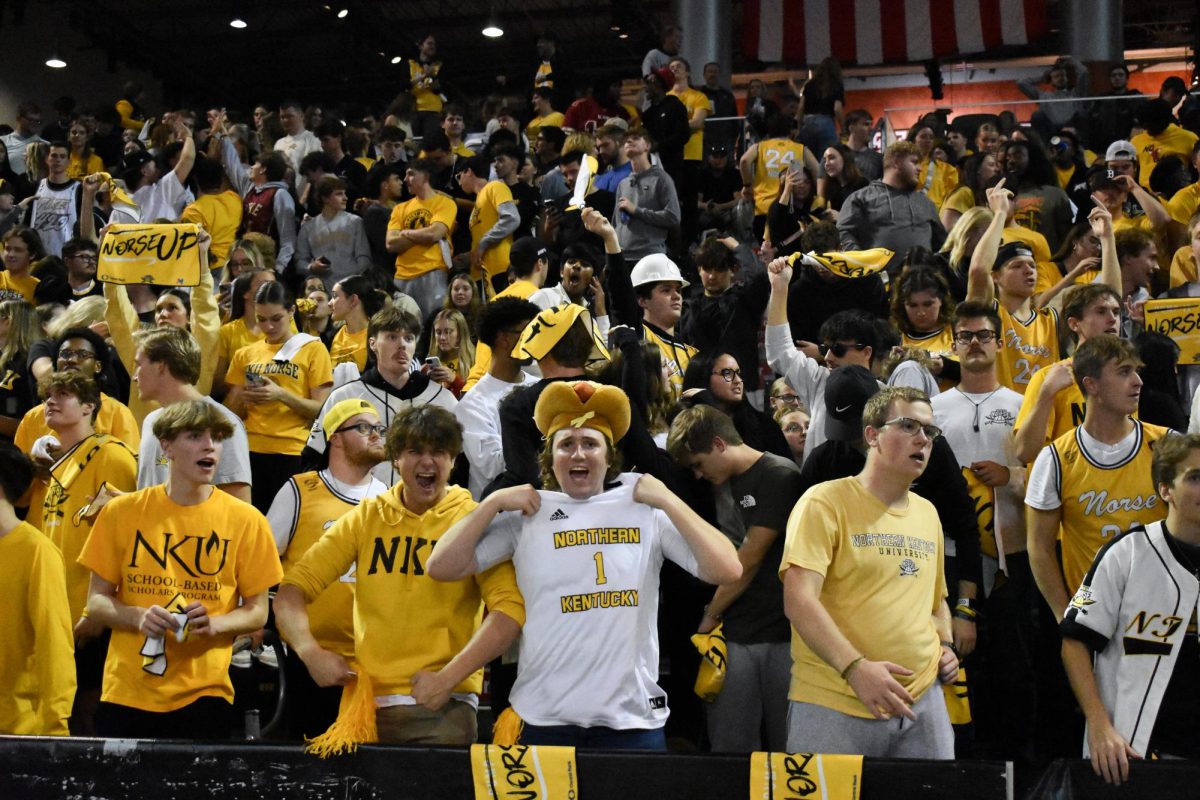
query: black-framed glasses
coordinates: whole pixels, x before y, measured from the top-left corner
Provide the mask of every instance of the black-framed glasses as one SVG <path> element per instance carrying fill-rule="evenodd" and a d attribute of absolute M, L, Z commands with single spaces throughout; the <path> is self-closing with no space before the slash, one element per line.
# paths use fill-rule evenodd
<path fill-rule="evenodd" d="M 899 430 L 911 437 L 921 431 L 931 441 L 935 439 L 942 434 L 942 430 L 938 426 L 930 424 L 923 424 L 919 421 L 915 419 L 906 417 L 898 417 L 884 422 L 880 427 L 894 426 Z"/>
<path fill-rule="evenodd" d="M 963 330 L 955 332 L 954 339 L 959 344 L 968 345 L 974 338 L 983 344 L 989 343 L 995 340 L 997 336 L 996 332 L 989 329 L 981 329 L 983 330 L 971 331 Z"/>
<path fill-rule="evenodd" d="M 64 348 L 59 351 L 57 355 L 58 359 L 80 361 L 96 358 L 96 353 L 90 350 L 85 350 L 81 349 L 77 350 L 68 349 Z"/>
<path fill-rule="evenodd" d="M 781 405 L 791 407 L 797 407 L 800 403 L 800 397 L 796 394 L 779 394 L 771 397 L 771 402 Z"/>
<path fill-rule="evenodd" d="M 861 351 L 865 349 L 868 345 L 860 343 L 849 344 L 841 342 L 837 342 L 832 344 L 823 343 L 818 346 L 820 354 L 823 357 L 831 352 L 836 358 L 843 358 L 850 349 Z"/>
<path fill-rule="evenodd" d="M 367 437 L 374 433 L 382 437 L 386 433 L 387 427 L 381 424 L 373 424 L 362 422 L 351 425 L 347 425 L 339 429 L 337 433 L 352 431 L 356 432 L 362 436 Z"/>
<path fill-rule="evenodd" d="M 722 377 L 727 382 L 732 382 L 736 379 L 741 381 L 743 372 L 739 369 L 726 368 L 712 373 L 712 375 Z"/>

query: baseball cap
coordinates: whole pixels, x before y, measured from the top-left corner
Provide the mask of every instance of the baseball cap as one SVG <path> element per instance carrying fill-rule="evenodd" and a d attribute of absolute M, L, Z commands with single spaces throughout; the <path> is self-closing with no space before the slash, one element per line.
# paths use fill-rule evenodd
<path fill-rule="evenodd" d="M 669 90 L 674 84 L 675 80 L 674 74 L 669 68 L 664 66 L 653 70 L 644 77 L 648 78 L 652 75 L 662 81 L 664 88 Z"/>
<path fill-rule="evenodd" d="M 1106 152 L 1105 161 L 1122 160 L 1136 160 L 1136 150 L 1130 141 L 1124 140 L 1118 140 L 1110 144 Z"/>
<path fill-rule="evenodd" d="M 519 270 L 518 275 L 533 267 L 539 259 L 548 258 L 548 251 L 546 245 L 539 239 L 535 237 L 525 237 L 514 241 L 510 249 L 510 264 Z"/>
<path fill-rule="evenodd" d="M 830 375 L 826 383 L 824 399 L 826 410 L 825 434 L 829 440 L 853 442 L 862 438 L 862 417 L 866 402 L 879 391 L 878 381 L 867 368 L 857 365 L 847 365 L 835 369 Z"/>
<path fill-rule="evenodd" d="M 360 414 L 369 413 L 379 416 L 378 412 L 374 405 L 366 400 L 358 398 L 343 400 L 335 404 L 322 418 L 322 429 L 327 439 L 339 429 L 348 420 Z"/>
<path fill-rule="evenodd" d="M 728 155 L 728 146 L 722 142 L 711 144 L 707 149 L 709 154 L 716 155 Z"/>
<path fill-rule="evenodd" d="M 154 156 L 144 150 L 138 149 L 123 156 L 120 162 L 120 171 L 124 173 L 138 169 L 145 164 L 154 160 Z"/>
<path fill-rule="evenodd" d="M 1089 168 L 1086 175 L 1087 186 L 1090 191 L 1097 191 L 1103 189 L 1117 186 L 1116 180 L 1109 176 L 1110 168 L 1100 163 Z"/>
<path fill-rule="evenodd" d="M 618 117 L 609 117 L 597 131 L 598 134 L 617 132 L 623 133 L 629 131 L 629 124 L 625 119 Z"/>
<path fill-rule="evenodd" d="M 1027 243 L 1020 241 L 1014 241 L 1003 244 L 999 247 L 996 258 L 993 265 L 993 269 L 998 269 L 1010 260 L 1019 257 L 1026 257 L 1034 260 L 1033 251 Z"/>
<path fill-rule="evenodd" d="M 675 281 L 680 283 L 682 288 L 686 288 L 690 284 L 682 276 L 678 267 L 670 258 L 663 254 L 652 254 L 641 258 L 631 270 L 630 277 L 633 288 L 644 284 L 665 281 Z"/>

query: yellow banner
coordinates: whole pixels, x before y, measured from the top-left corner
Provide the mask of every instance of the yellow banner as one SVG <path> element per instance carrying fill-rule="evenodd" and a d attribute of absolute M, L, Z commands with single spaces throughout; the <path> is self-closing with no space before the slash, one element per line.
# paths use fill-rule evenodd
<path fill-rule="evenodd" d="M 953 684 L 942 684 L 948 713 L 952 725 L 964 725 L 972 722 L 972 717 L 969 700 L 966 670 L 960 665 L 958 677 Z"/>
<path fill-rule="evenodd" d="M 203 266 L 199 244 L 200 226 L 193 224 L 114 224 L 109 227 L 100 247 L 96 278 L 103 282 L 118 284 L 150 284 L 164 286 L 198 286 Z"/>
<path fill-rule="evenodd" d="M 1145 305 L 1145 328 L 1164 334 L 1173 340 L 1180 348 L 1179 365 L 1192 365 L 1200 363 L 1200 298 L 1182 298 L 1178 299 L 1148 300 Z"/>
<path fill-rule="evenodd" d="M 829 755 L 802 753 L 754 752 L 751 759 L 750 782 L 750 800 L 859 800 L 861 788 L 862 755 Z"/>
<path fill-rule="evenodd" d="M 470 751 L 475 800 L 577 800 L 579 793 L 574 747 L 545 746 L 504 746 L 474 744 Z"/>

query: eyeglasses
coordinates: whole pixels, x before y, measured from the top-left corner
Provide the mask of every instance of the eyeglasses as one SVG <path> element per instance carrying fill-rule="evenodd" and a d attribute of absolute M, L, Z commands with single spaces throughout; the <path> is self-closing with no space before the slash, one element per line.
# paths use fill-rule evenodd
<path fill-rule="evenodd" d="M 739 369 L 727 368 L 711 373 L 714 376 L 720 376 L 727 382 L 731 382 L 742 379 L 742 371 Z"/>
<path fill-rule="evenodd" d="M 851 348 L 860 351 L 864 350 L 868 345 L 859 343 L 849 344 L 839 342 L 832 344 L 821 344 L 818 349 L 822 357 L 831 352 L 837 358 L 843 358 Z"/>
<path fill-rule="evenodd" d="M 954 339 L 959 344 L 966 345 L 970 343 L 973 339 L 977 339 L 982 344 L 990 343 L 997 338 L 996 332 L 988 329 L 972 331 L 963 330 L 955 332 Z"/>
<path fill-rule="evenodd" d="M 366 437 L 375 434 L 382 437 L 388 428 L 384 425 L 380 424 L 371 424 L 362 422 L 340 428 L 336 433 L 352 431 L 356 432 L 360 435 Z"/>
<path fill-rule="evenodd" d="M 772 396 L 771 400 L 774 403 L 791 407 L 799 406 L 800 399 L 797 394 L 780 394 Z"/>
<path fill-rule="evenodd" d="M 785 434 L 790 434 L 806 432 L 806 426 L 798 423 L 790 423 L 784 427 L 782 429 Z"/>
<path fill-rule="evenodd" d="M 909 436 L 914 436 L 919 432 L 923 432 L 927 439 L 931 441 L 935 439 L 942 434 L 942 430 L 938 427 L 932 424 L 926 425 L 914 419 L 906 417 L 897 417 L 883 423 L 880 427 L 894 426 Z"/>
<path fill-rule="evenodd" d="M 96 354 L 93 351 L 80 349 L 79 350 L 65 349 L 61 349 L 58 353 L 58 359 L 63 360 L 67 360 L 82 361 L 96 358 Z"/>
<path fill-rule="evenodd" d="M 89 253 L 77 253 L 67 258 L 72 258 L 91 263 L 97 263 L 98 260 L 97 255 Z"/>

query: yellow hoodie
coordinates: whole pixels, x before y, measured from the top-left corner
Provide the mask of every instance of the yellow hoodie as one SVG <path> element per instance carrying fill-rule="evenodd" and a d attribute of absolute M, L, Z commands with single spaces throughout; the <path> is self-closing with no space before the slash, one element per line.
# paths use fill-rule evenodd
<path fill-rule="evenodd" d="M 354 628 L 357 666 L 370 677 L 375 696 L 412 694 L 411 678 L 417 671 L 439 671 L 466 645 L 481 623 L 484 603 L 490 612 L 502 612 L 522 625 L 526 616 L 511 562 L 506 562 L 466 580 L 444 583 L 432 580 L 423 567 L 440 536 L 477 506 L 466 489 L 450 485 L 443 501 L 422 515 L 413 514 L 401 502 L 403 483 L 397 483 L 390 491 L 365 501 L 339 519 L 287 574 L 282 583 L 298 587 L 309 603 L 355 564 Z M 479 693 L 482 688 L 482 671 L 476 671 L 453 691 Z"/>

